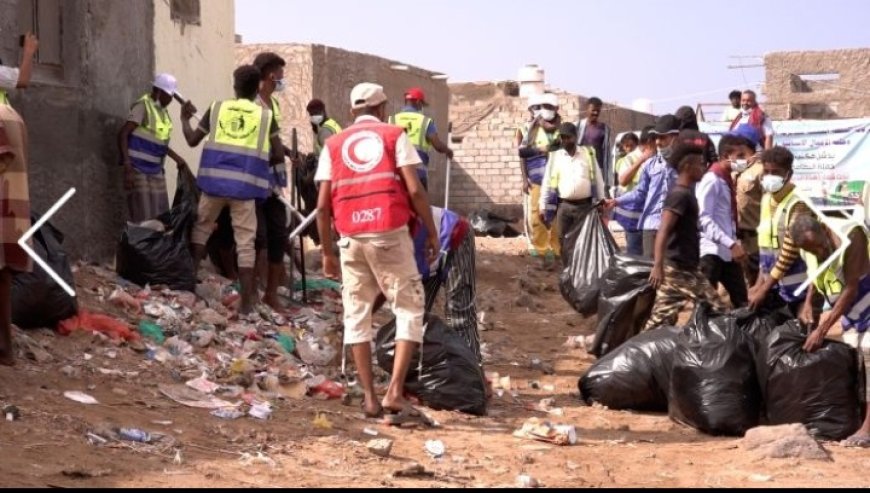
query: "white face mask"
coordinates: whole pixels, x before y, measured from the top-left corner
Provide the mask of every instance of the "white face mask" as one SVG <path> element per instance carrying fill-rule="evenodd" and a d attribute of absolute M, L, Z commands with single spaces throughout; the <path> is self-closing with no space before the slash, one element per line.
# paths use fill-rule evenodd
<path fill-rule="evenodd" d="M 280 92 L 284 91 L 286 87 L 286 83 L 284 79 L 279 79 L 281 80 L 275 80 L 275 92 Z"/>
<path fill-rule="evenodd" d="M 324 120 L 324 115 L 314 115 L 310 117 L 311 124 L 318 125 L 318 126 L 322 124 Z"/>
<path fill-rule="evenodd" d="M 541 116 L 542 110 L 533 110 L 532 114 L 534 119 L 540 118 Z"/>
<path fill-rule="evenodd" d="M 551 121 L 555 118 L 556 114 L 557 113 L 553 110 L 541 110 L 540 115 L 540 117 L 546 121 Z"/>
<path fill-rule="evenodd" d="M 776 193 L 783 189 L 785 182 L 785 178 L 775 175 L 764 175 L 761 181 L 762 189 L 767 193 Z"/>
<path fill-rule="evenodd" d="M 731 169 L 735 172 L 740 173 L 748 169 L 749 165 L 748 160 L 744 159 L 736 159 L 731 161 Z"/>

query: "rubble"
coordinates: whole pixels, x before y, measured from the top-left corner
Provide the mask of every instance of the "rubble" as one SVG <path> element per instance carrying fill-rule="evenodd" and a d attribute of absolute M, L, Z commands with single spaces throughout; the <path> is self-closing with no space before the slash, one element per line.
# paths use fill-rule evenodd
<path fill-rule="evenodd" d="M 762 426 L 748 430 L 741 441 L 741 445 L 745 450 L 754 451 L 759 458 L 799 458 L 815 460 L 831 460 L 828 454 L 821 446 L 808 432 L 805 426 L 801 424 L 791 424 L 776 426 Z"/>
<path fill-rule="evenodd" d="M 368 442 L 366 446 L 369 451 L 374 455 L 384 458 L 388 458 L 390 456 L 393 444 L 393 440 L 387 439 L 373 439 Z"/>

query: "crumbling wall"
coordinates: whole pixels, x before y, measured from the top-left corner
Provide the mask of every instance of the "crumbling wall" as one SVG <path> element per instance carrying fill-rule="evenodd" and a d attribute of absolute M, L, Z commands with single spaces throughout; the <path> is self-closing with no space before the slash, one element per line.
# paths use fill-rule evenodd
<path fill-rule="evenodd" d="M 12 104 L 27 123 L 30 140 L 29 186 L 33 210 L 43 213 L 73 186 L 78 191 L 67 205 L 58 212 L 52 222 L 66 233 L 65 247 L 73 256 L 104 261 L 113 257 L 116 242 L 124 223 L 125 204 L 116 141 L 117 132 L 127 113 L 129 105 L 142 90 L 142 81 L 151 80 L 154 72 L 152 25 L 154 8 L 152 0 L 82 0 L 61 2 L 63 25 L 63 61 L 60 73 L 47 71 L 38 66 L 31 88 L 11 93 Z M 0 48 L 5 63 L 17 65 L 19 59 L 17 15 L 0 15 Z M 17 0 L 0 0 L 0 12 L 16 13 L 19 7 Z"/>
<path fill-rule="evenodd" d="M 767 101 L 773 103 L 766 106 L 766 111 L 775 119 L 820 118 L 853 118 L 870 116 L 870 93 L 867 82 L 870 77 L 870 48 L 823 51 L 775 52 L 764 56 L 766 79 L 763 91 Z M 839 74 L 839 78 L 828 81 L 802 80 L 800 75 Z"/>

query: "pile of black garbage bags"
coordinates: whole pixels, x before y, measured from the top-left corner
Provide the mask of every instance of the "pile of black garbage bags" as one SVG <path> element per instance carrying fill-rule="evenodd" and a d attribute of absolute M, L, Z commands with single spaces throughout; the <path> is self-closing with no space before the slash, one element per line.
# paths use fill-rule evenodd
<path fill-rule="evenodd" d="M 667 413 L 673 420 L 712 435 L 740 436 L 755 426 L 803 423 L 816 438 L 832 440 L 844 439 L 855 432 L 862 423 L 862 398 L 864 394 L 863 361 L 858 350 L 840 342 L 825 341 L 823 347 L 810 354 L 803 350 L 806 334 L 798 323 L 780 312 L 752 313 L 747 310 L 738 310 L 725 315 L 713 316 L 709 305 L 698 305 L 686 327 L 661 327 L 639 334 L 614 347 L 593 365 L 579 381 L 581 397 L 588 403 L 599 403 L 613 409 L 626 409 Z"/>

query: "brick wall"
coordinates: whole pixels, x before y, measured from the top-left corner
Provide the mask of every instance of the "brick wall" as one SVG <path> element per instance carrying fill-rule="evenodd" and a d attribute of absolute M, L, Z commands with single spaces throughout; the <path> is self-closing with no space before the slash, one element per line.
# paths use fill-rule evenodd
<path fill-rule="evenodd" d="M 451 100 L 450 117 L 454 124 L 455 138 L 462 140 L 451 144 L 455 150 L 455 165 L 451 174 L 450 208 L 466 213 L 485 208 L 516 216 L 522 214 L 522 183 L 519 158 L 516 152 L 516 131 L 528 118 L 527 101 L 515 95 L 517 87 L 512 83 L 491 83 L 451 84 Z M 621 131 L 638 129 L 653 122 L 654 116 L 606 104 L 601 115 L 601 120 L 610 125 L 614 135 Z M 586 98 L 557 90 L 549 90 L 559 95 L 560 114 L 565 121 L 577 122 L 585 111 Z"/>
<path fill-rule="evenodd" d="M 856 118 L 870 116 L 870 97 L 867 81 L 870 77 L 870 48 L 858 49 L 768 53 L 764 58 L 766 79 L 763 91 L 767 101 L 764 109 L 775 119 L 824 118 Z M 839 74 L 839 79 L 825 81 L 802 80 L 800 75 Z"/>

